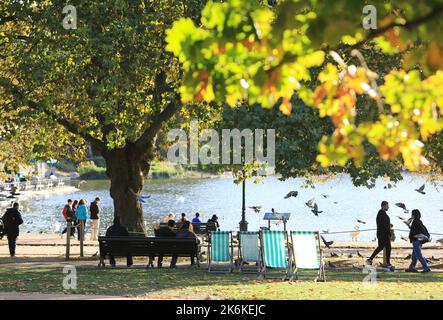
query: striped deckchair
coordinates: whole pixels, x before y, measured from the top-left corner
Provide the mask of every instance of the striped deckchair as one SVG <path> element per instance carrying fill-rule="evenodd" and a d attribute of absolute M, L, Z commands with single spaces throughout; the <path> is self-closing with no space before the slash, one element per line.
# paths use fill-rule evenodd
<path fill-rule="evenodd" d="M 208 272 L 232 272 L 233 268 L 233 240 L 231 231 L 212 231 L 209 238 L 208 253 Z M 213 262 L 229 262 L 228 270 L 214 270 L 216 265 L 213 265 Z"/>
<path fill-rule="evenodd" d="M 285 277 L 284 275 L 283 280 L 289 276 L 290 268 L 290 262 L 288 252 L 288 239 L 286 231 L 281 231 L 261 230 L 259 235 L 260 237 L 260 241 L 262 265 L 262 269 L 260 273 L 261 276 L 265 277 L 271 273 L 267 270 L 270 269 L 278 271 L 280 269 L 286 269 Z"/>
<path fill-rule="evenodd" d="M 292 263 L 291 273 L 290 278 L 301 276 L 308 276 L 313 274 L 303 274 L 299 273 L 299 269 L 310 270 L 318 270 L 315 280 L 326 281 L 325 274 L 322 252 L 320 244 L 320 236 L 318 231 L 290 231 L 290 248 Z"/>
<path fill-rule="evenodd" d="M 241 231 L 239 234 L 239 246 L 238 255 L 239 267 L 239 271 L 245 271 L 248 269 L 252 269 L 245 266 L 245 262 L 250 263 L 252 262 L 256 264 L 257 268 L 257 272 L 260 273 L 261 267 L 261 259 L 259 243 L 259 233 L 255 232 Z"/>

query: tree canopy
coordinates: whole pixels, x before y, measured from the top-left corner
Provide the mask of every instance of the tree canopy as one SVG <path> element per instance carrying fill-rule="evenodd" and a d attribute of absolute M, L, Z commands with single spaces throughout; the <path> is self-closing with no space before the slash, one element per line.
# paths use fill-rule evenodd
<path fill-rule="evenodd" d="M 296 0 L 278 1 L 276 6 L 268 6 L 260 1 L 229 0 L 224 2 L 209 1 L 202 12 L 201 26 L 188 19 L 179 19 L 168 33 L 168 49 L 180 59 L 185 72 L 180 92 L 183 101 L 225 101 L 232 106 L 241 103 L 258 103 L 266 109 L 278 104 L 284 114 L 297 113 L 299 108 L 290 100 L 295 90 L 304 103 L 317 109 L 320 117 L 329 117 L 335 127 L 332 133 L 321 138 L 316 159 L 324 167 L 335 165 L 344 166 L 352 160 L 358 167 L 364 162 L 365 144 L 371 144 L 382 160 L 401 160 L 408 169 L 415 170 L 429 163 L 422 153 L 423 142 L 443 129 L 443 124 L 440 114 L 443 109 L 443 63 L 442 36 L 443 20 L 443 5 L 441 1 L 429 1 L 418 4 L 414 1 L 374 1 L 370 3 L 377 9 L 377 29 L 364 30 L 362 23 L 364 2 L 345 0 L 334 1 Z M 377 85 L 378 74 L 368 65 L 360 51 L 374 45 L 387 54 L 403 54 L 400 69 L 391 69 L 383 76 L 381 85 Z M 367 98 L 376 116 L 366 121 L 357 121 L 357 101 Z M 310 70 L 318 67 L 322 69 L 314 79 Z M 359 58 L 357 62 L 347 63 L 351 57 Z"/>

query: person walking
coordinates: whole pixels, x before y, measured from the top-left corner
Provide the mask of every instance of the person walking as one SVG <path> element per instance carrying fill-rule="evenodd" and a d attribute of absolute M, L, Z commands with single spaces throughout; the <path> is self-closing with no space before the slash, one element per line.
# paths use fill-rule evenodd
<path fill-rule="evenodd" d="M 431 271 L 428 265 L 426 259 L 423 257 L 421 249 L 423 243 L 429 242 L 429 233 L 427 229 L 424 225 L 421 220 L 421 214 L 418 209 L 414 209 L 411 213 L 412 222 L 409 235 L 410 242 L 412 243 L 413 247 L 411 263 L 408 269 L 404 270 L 407 272 L 419 272 L 415 269 L 418 260 L 422 265 L 423 269 L 422 273 L 426 273 Z"/>
<path fill-rule="evenodd" d="M 84 237 L 86 222 L 88 214 L 88 210 L 86 205 L 86 201 L 83 199 L 81 199 L 77 208 L 75 212 L 78 222 L 78 240 L 80 241 L 81 238 L 84 239 Z"/>
<path fill-rule="evenodd" d="M 99 206 L 100 202 L 100 198 L 96 197 L 94 201 L 91 203 L 90 208 L 91 229 L 91 238 L 89 238 L 93 241 L 98 239 L 99 227 L 100 217 L 99 219 L 100 208 Z"/>
<path fill-rule="evenodd" d="M 123 226 L 120 224 L 120 220 L 119 217 L 114 217 L 113 225 L 108 228 L 105 235 L 107 237 L 116 237 L 129 236 L 128 230 Z M 115 267 L 116 265 L 115 257 L 111 255 L 109 255 L 109 259 L 111 267 Z M 128 267 L 132 266 L 133 262 L 132 256 L 128 254 L 127 259 L 127 267 Z"/>
<path fill-rule="evenodd" d="M 4 226 L 4 232 L 7 236 L 10 255 L 11 257 L 15 257 L 16 244 L 16 240 L 19 235 L 19 225 L 24 224 L 21 215 L 22 214 L 18 211 L 19 207 L 18 202 L 14 203 L 12 208 L 8 208 L 2 218 Z"/>
<path fill-rule="evenodd" d="M 385 267 L 389 268 L 392 271 L 394 267 L 390 264 L 391 248 L 391 225 L 389 216 L 386 214 L 389 209 L 389 205 L 387 201 L 382 201 L 381 208 L 378 213 L 376 218 L 377 228 L 378 247 L 374 251 L 370 258 L 366 261 L 368 265 L 372 265 L 373 259 L 384 249 L 386 249 L 386 263 Z"/>

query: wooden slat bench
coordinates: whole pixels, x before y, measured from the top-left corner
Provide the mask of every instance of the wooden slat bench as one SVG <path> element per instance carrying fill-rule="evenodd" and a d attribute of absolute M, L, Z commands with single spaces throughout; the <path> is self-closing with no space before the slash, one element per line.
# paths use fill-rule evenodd
<path fill-rule="evenodd" d="M 100 262 L 99 267 L 104 266 L 106 257 L 112 255 L 115 257 L 125 257 L 129 255 L 133 256 L 143 256 L 148 257 L 161 255 L 166 256 L 189 257 L 194 256 L 196 259 L 196 268 L 200 265 L 200 259 L 199 246 L 196 239 L 176 238 L 144 237 L 99 237 Z"/>

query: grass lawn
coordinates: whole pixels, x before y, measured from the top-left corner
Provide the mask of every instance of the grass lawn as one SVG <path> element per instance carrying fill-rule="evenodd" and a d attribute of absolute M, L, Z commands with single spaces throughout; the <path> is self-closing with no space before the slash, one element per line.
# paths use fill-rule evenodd
<path fill-rule="evenodd" d="M 59 292 L 85 294 L 95 294 L 129 296 L 138 296 L 144 298 L 169 299 L 311 299 L 443 299 L 443 273 L 417 274 L 407 274 L 403 272 L 387 273 L 379 273 L 375 285 L 361 282 L 366 274 L 351 271 L 341 272 L 327 272 L 327 283 L 313 283 L 309 278 L 292 282 L 277 280 L 257 280 L 256 275 L 224 274 L 210 274 L 202 270 L 195 272 L 191 269 L 184 267 L 174 270 L 165 269 L 159 270 L 149 270 L 142 268 L 120 268 L 112 269 L 78 268 L 77 273 L 78 277 L 76 290 L 64 290 L 62 284 L 64 275 L 61 268 L 20 268 L 16 269 L 0 268 L 0 291 L 37 292 L 50 293 Z"/>

